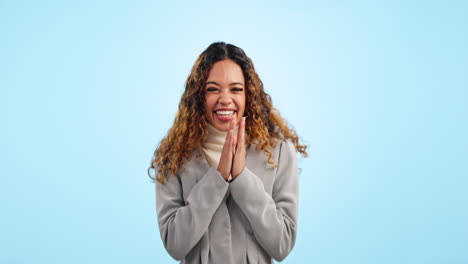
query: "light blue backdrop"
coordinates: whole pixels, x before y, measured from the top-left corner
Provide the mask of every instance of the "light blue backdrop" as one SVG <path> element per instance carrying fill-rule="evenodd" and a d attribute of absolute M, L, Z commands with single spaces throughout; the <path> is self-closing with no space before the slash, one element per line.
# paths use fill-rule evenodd
<path fill-rule="evenodd" d="M 275 105 L 309 146 L 310 159 L 301 159 L 299 224 L 296 246 L 283 263 L 358 264 L 468 263 L 468 106 L 468 7 L 465 1 L 306 1 L 223 2 L 177 1 L 170 4 L 153 1 L 10 1 L 0 1 L 0 109 L 1 116 L 0 263 L 176 263 L 165 251 L 160 239 L 156 219 L 154 186 L 146 175 L 153 151 L 172 123 L 185 80 L 197 56 L 213 41 L 224 41 L 241 46 L 252 59 Z"/>

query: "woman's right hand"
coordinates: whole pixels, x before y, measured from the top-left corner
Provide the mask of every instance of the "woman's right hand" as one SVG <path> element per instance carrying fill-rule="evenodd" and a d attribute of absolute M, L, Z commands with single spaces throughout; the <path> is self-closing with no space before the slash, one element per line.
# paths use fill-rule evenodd
<path fill-rule="evenodd" d="M 223 178 L 227 181 L 231 173 L 233 157 L 235 152 L 237 137 L 235 134 L 234 136 L 235 119 L 232 119 L 230 125 L 229 132 L 227 133 L 226 140 L 223 146 L 220 159 L 217 170 L 218 170 Z"/>

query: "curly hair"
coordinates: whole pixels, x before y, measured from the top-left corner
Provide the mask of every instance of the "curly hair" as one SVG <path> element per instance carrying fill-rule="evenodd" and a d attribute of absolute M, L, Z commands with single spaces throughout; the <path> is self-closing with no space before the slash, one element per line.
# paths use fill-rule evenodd
<path fill-rule="evenodd" d="M 164 183 L 170 173 L 174 175 L 191 159 L 195 149 L 201 149 L 201 145 L 207 136 L 207 120 L 205 114 L 205 83 L 212 65 L 216 62 L 226 59 L 230 59 L 240 66 L 246 83 L 246 107 L 244 116 L 249 116 L 246 120 L 246 126 L 247 143 L 255 145 L 257 150 L 261 149 L 268 158 L 268 163 L 275 167 L 279 165 L 272 160 L 271 148 L 281 140 L 291 139 L 297 151 L 305 157 L 309 156 L 306 151 L 307 146 L 299 143 L 299 138 L 294 130 L 290 129 L 285 121 L 273 106 L 271 98 L 264 90 L 263 83 L 256 72 L 252 61 L 241 48 L 222 42 L 215 42 L 210 45 L 197 59 L 185 84 L 185 90 L 180 101 L 174 123 L 155 151 L 147 174 L 154 182 L 155 178 L 160 183 Z M 152 177 L 149 172 L 153 168 L 156 172 L 156 177 Z"/>

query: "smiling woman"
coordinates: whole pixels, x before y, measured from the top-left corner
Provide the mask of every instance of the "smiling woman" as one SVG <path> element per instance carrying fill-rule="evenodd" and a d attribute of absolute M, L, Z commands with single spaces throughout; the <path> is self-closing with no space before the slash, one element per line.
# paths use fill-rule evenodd
<path fill-rule="evenodd" d="M 227 59 L 214 63 L 209 73 L 206 84 L 205 101 L 205 112 L 209 123 L 213 125 L 217 130 L 226 131 L 229 129 L 230 121 L 234 118 L 236 123 L 240 122 L 245 110 L 245 103 L 244 80 L 242 69 L 233 61 L 228 59 Z"/>
<path fill-rule="evenodd" d="M 292 251 L 296 240 L 298 201 L 297 151 L 307 157 L 306 146 L 299 143 L 299 137 L 290 129 L 273 106 L 270 97 L 263 89 L 263 84 L 255 71 L 253 63 L 243 50 L 233 45 L 218 41 L 210 45 L 198 58 L 186 83 L 174 124 L 156 149 L 149 170 L 155 169 L 156 201 L 158 224 L 163 244 L 170 255 L 183 263 L 272 263 L 272 258 L 281 261 Z"/>

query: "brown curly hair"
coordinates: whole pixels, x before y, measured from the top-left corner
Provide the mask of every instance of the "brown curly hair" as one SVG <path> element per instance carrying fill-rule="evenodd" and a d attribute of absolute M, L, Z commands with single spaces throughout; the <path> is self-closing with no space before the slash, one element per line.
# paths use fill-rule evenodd
<path fill-rule="evenodd" d="M 185 84 L 185 90 L 182 96 L 174 122 L 167 134 L 161 141 L 155 152 L 148 171 L 148 175 L 154 182 L 155 178 L 162 184 L 170 174 L 174 175 L 191 159 L 195 149 L 201 149 L 201 143 L 207 138 L 207 120 L 205 116 L 205 85 L 210 69 L 215 62 L 227 59 L 234 61 L 241 67 L 246 83 L 246 107 L 244 116 L 249 116 L 246 120 L 246 129 L 247 143 L 255 145 L 257 150 L 261 149 L 268 158 L 268 163 L 274 167 L 278 165 L 272 159 L 272 154 L 269 149 L 275 146 L 279 140 L 290 139 L 302 156 L 307 157 L 306 146 L 299 143 L 299 138 L 294 130 L 290 129 L 285 121 L 273 106 L 271 98 L 264 90 L 262 81 L 256 72 L 252 61 L 241 48 L 222 42 L 214 42 L 197 59 Z M 156 169 L 156 178 L 150 176 L 150 169 Z"/>

